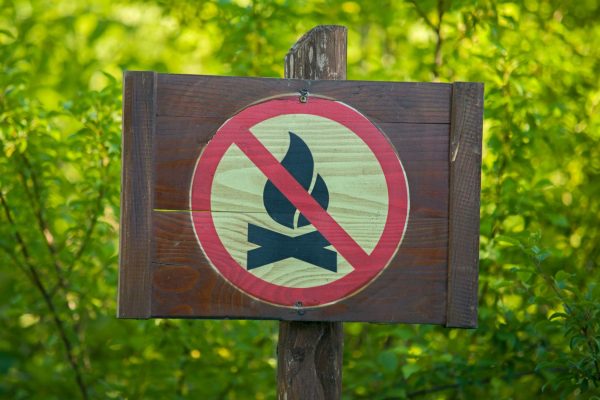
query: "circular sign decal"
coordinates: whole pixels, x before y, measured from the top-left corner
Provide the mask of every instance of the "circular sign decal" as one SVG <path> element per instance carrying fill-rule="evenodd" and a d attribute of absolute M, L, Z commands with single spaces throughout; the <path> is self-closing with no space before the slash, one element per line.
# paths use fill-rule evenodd
<path fill-rule="evenodd" d="M 398 250 L 407 225 L 409 206 L 408 182 L 398 155 L 383 133 L 358 111 L 340 102 L 314 97 L 302 104 L 295 95 L 268 100 L 248 107 L 232 117 L 221 126 L 199 156 L 191 183 L 190 198 L 192 224 L 201 249 L 214 269 L 235 287 L 252 297 L 275 305 L 289 307 L 315 307 L 333 303 L 361 291 L 386 268 Z"/>

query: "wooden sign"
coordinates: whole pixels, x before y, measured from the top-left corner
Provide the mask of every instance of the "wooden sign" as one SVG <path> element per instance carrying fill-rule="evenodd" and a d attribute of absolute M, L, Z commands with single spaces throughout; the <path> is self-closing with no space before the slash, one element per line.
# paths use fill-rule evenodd
<path fill-rule="evenodd" d="M 469 83 L 441 84 L 303 80 L 169 75 L 133 71 L 125 74 L 119 318 L 179 317 L 431 323 L 465 327 L 475 327 L 479 225 L 479 184 L 481 149 L 482 85 Z"/>

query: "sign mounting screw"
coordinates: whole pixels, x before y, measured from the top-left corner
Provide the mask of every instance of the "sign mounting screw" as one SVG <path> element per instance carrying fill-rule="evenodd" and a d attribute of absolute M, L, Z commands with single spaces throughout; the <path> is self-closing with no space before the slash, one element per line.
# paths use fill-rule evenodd
<path fill-rule="evenodd" d="M 296 308 L 298 315 L 303 315 L 305 314 L 305 310 L 303 308 L 303 303 L 301 301 L 297 301 L 294 305 Z"/>
<path fill-rule="evenodd" d="M 299 99 L 300 103 L 307 103 L 308 99 L 308 97 L 309 93 L 307 89 L 303 89 L 299 91 L 300 95 Z"/>

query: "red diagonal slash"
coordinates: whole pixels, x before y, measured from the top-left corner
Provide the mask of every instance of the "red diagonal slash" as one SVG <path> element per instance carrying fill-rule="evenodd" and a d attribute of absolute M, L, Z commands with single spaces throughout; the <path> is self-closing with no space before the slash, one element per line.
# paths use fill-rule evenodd
<path fill-rule="evenodd" d="M 244 153 L 279 190 L 312 224 L 354 268 L 358 269 L 367 265 L 370 257 L 360 246 L 335 220 L 329 213 L 321 207 L 318 203 L 296 180 L 280 163 L 264 145 L 247 129 L 237 134 L 234 142 Z"/>

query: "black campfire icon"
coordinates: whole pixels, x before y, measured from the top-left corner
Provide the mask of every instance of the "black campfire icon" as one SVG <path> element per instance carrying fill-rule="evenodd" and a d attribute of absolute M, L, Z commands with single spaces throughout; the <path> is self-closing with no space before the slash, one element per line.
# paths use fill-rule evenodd
<path fill-rule="evenodd" d="M 248 242 L 261 246 L 247 252 L 247 269 L 250 270 L 289 258 L 295 258 L 333 272 L 337 272 L 337 252 L 324 248 L 331 245 L 318 230 L 295 236 L 290 236 L 252 224 L 248 224 Z M 296 134 L 289 132 L 290 144 L 286 154 L 281 162 L 282 165 L 303 188 L 308 191 L 313 180 L 314 168 L 314 162 L 312 154 L 305 142 Z M 263 193 L 263 202 L 268 215 L 276 222 L 288 228 L 297 229 L 311 224 L 304 215 L 299 214 L 296 220 L 297 209 L 275 186 L 269 179 L 265 185 Z M 310 194 L 323 209 L 327 210 L 329 203 L 329 193 L 325 182 L 321 176 L 317 174 L 313 188 Z"/>

